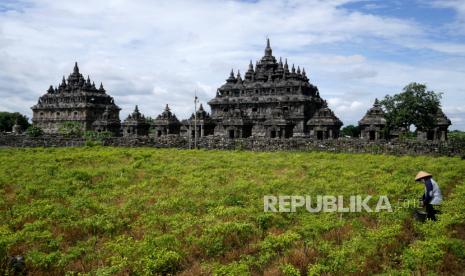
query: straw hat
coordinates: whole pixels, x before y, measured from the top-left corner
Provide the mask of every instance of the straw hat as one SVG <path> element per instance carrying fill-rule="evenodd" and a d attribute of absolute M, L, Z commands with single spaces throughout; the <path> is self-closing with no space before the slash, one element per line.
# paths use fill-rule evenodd
<path fill-rule="evenodd" d="M 421 179 L 426 177 L 430 177 L 432 176 L 431 174 L 424 171 L 419 171 L 416 176 L 415 179 L 415 181 L 417 181 Z"/>

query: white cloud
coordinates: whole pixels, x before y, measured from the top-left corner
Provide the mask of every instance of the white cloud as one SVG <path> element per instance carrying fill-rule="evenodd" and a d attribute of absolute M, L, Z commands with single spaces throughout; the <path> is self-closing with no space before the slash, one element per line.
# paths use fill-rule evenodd
<path fill-rule="evenodd" d="M 339 55 L 323 56 L 319 58 L 319 62 L 322 64 L 332 65 L 351 64 L 357 64 L 362 63 L 366 61 L 365 57 L 359 54 L 354 54 L 356 55 L 351 55 L 347 56 Z"/>

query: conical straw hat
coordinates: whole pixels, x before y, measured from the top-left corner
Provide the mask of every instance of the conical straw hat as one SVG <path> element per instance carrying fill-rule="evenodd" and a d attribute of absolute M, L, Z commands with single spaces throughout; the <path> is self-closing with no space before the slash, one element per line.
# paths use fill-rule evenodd
<path fill-rule="evenodd" d="M 431 177 L 432 175 L 430 173 L 423 171 L 419 171 L 416 176 L 415 179 L 417 181 L 423 178 L 427 177 Z"/>

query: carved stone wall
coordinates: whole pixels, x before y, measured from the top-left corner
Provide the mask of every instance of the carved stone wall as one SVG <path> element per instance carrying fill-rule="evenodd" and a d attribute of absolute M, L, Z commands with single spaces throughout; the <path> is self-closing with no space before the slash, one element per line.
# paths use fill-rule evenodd
<path fill-rule="evenodd" d="M 231 139 L 220 136 L 205 136 L 198 139 L 198 148 L 205 149 L 236 150 L 269 151 L 323 151 L 343 153 L 369 153 L 403 155 L 424 155 L 447 156 L 465 156 L 465 147 L 451 142 L 439 141 L 393 141 L 389 142 L 381 141 L 369 141 L 362 139 L 347 139 L 317 140 L 302 138 L 276 139 L 261 137 L 255 137 Z M 116 137 L 108 138 L 103 141 L 103 146 L 139 147 L 143 146 L 147 147 L 188 149 L 193 147 L 193 140 L 186 137 L 175 135 L 168 135 L 156 138 L 147 136 L 141 137 Z M 84 138 L 69 138 L 57 135 L 47 135 L 40 137 L 29 137 L 26 135 L 0 134 L 0 147 L 62 147 L 83 146 L 87 144 Z"/>

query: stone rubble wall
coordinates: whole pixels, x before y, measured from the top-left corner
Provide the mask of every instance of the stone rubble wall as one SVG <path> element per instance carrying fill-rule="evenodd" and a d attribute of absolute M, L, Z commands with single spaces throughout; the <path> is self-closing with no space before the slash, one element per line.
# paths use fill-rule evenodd
<path fill-rule="evenodd" d="M 201 149 L 216 150 L 241 150 L 264 151 L 322 151 L 346 153 L 369 153 L 403 155 L 423 155 L 446 156 L 465 156 L 465 149 L 463 145 L 456 145 L 450 142 L 430 141 L 370 141 L 359 139 L 352 139 L 344 138 L 319 141 L 306 138 L 273 139 L 269 138 L 252 138 L 230 139 L 218 136 L 206 136 L 198 139 L 197 147 Z M 46 135 L 39 137 L 30 137 L 26 135 L 0 134 L 0 147 L 64 147 L 85 146 L 90 144 L 83 138 L 73 137 L 65 137 L 58 135 Z M 105 146 L 130 147 L 144 147 L 167 148 L 189 149 L 194 147 L 193 142 L 187 138 L 175 135 L 156 138 L 146 136 L 142 137 L 114 137 L 104 139 L 101 144 Z"/>

